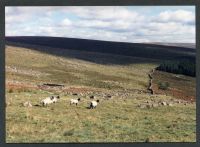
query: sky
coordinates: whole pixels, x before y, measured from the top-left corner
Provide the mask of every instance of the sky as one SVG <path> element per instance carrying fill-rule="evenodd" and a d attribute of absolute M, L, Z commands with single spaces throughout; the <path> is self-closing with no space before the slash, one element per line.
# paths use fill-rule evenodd
<path fill-rule="evenodd" d="M 57 7 L 53 6 L 43 7 L 38 6 L 36 7 L 12 7 L 5 7 L 5 30 L 6 36 L 51 36 L 62 37 L 79 38 L 100 40 L 124 42 L 150 42 L 183 43 L 195 43 L 195 6 L 63 6 Z"/>

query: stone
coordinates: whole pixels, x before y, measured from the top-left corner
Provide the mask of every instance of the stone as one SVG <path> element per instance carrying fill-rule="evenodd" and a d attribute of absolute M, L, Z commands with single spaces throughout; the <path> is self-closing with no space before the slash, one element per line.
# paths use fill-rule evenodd
<path fill-rule="evenodd" d="M 147 107 L 145 106 L 147 105 L 141 105 L 140 108 L 142 108 L 142 109 Z"/>
<path fill-rule="evenodd" d="M 168 103 L 168 106 L 173 106 L 173 104 L 172 103 Z"/>
<path fill-rule="evenodd" d="M 153 103 L 152 106 L 153 107 L 157 107 L 160 106 L 156 103 Z"/>
<path fill-rule="evenodd" d="M 113 97 L 111 95 L 107 95 L 108 99 L 109 98 Z"/>
<path fill-rule="evenodd" d="M 161 102 L 162 105 L 165 106 L 168 104 L 165 102 Z"/>
<path fill-rule="evenodd" d="M 23 105 L 25 107 L 32 107 L 32 104 L 28 101 L 26 102 L 24 102 Z"/>
<path fill-rule="evenodd" d="M 138 107 L 142 108 L 146 108 L 146 105 L 138 104 Z"/>
<path fill-rule="evenodd" d="M 90 99 L 94 99 L 96 97 L 92 95 L 91 97 L 90 95 Z"/>

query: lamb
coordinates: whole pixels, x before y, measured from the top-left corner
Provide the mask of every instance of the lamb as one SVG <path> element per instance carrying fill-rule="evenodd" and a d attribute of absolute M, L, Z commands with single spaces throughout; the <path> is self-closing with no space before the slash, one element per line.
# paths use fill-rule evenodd
<path fill-rule="evenodd" d="M 72 104 L 76 104 L 76 107 L 78 103 L 80 100 L 80 98 L 77 99 L 71 99 L 70 102 L 70 106 Z"/>
<path fill-rule="evenodd" d="M 47 106 L 49 104 L 53 103 L 54 101 L 53 102 L 54 96 L 50 96 L 52 97 L 48 97 L 42 100 L 41 102 L 43 106 Z"/>
<path fill-rule="evenodd" d="M 91 101 L 89 109 L 90 108 L 91 109 L 96 108 L 96 107 L 99 102 L 99 100 L 95 100 L 97 101 Z"/>

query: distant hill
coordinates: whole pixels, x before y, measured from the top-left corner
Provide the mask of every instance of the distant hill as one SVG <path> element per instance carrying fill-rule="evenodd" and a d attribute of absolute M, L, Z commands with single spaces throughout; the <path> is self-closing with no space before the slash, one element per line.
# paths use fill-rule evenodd
<path fill-rule="evenodd" d="M 56 48 L 57 48 L 86 51 L 93 52 L 105 53 L 122 55 L 129 56 L 140 57 L 158 59 L 172 59 L 182 57 L 186 57 L 195 58 L 195 56 L 196 50 L 187 47 L 183 47 L 183 46 L 179 47 L 172 45 L 168 44 L 168 45 L 157 44 L 135 43 L 114 42 L 108 41 L 89 40 L 87 39 L 68 38 L 58 37 L 54 37 L 32 36 L 21 36 L 19 37 L 6 37 L 6 40 L 7 44 L 18 43 L 34 45 L 45 46 Z"/>
<path fill-rule="evenodd" d="M 161 45 L 170 46 L 179 47 L 183 47 L 187 48 L 196 49 L 196 47 L 195 43 L 169 43 L 157 42 L 153 42 L 149 44 Z"/>

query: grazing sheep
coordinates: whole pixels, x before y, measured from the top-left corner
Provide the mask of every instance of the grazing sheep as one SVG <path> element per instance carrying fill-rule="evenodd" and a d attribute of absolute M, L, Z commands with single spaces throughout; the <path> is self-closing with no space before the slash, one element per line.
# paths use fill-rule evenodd
<path fill-rule="evenodd" d="M 53 102 L 54 96 L 50 96 L 52 97 L 48 97 L 42 100 L 41 103 L 43 106 L 47 106 L 49 104 L 53 103 L 54 101 Z"/>
<path fill-rule="evenodd" d="M 96 107 L 99 102 L 99 100 L 95 100 L 97 101 L 91 101 L 90 105 L 90 109 L 96 108 Z"/>
<path fill-rule="evenodd" d="M 80 98 L 76 99 L 71 99 L 70 102 L 70 106 L 72 104 L 76 104 L 77 105 L 80 100 Z"/>
<path fill-rule="evenodd" d="M 52 99 L 53 103 L 55 103 L 59 100 L 57 99 L 60 99 L 60 96 L 57 96 Z"/>

